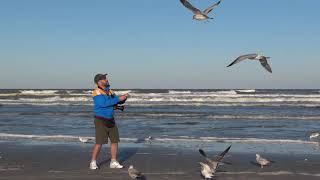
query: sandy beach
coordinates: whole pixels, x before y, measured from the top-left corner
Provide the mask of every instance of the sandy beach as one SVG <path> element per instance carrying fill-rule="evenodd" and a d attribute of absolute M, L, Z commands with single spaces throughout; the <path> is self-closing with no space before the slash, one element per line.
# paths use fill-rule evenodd
<path fill-rule="evenodd" d="M 125 165 L 125 169 L 117 170 L 108 168 L 109 159 L 109 155 L 105 147 L 99 159 L 100 169 L 96 171 L 92 171 L 88 169 L 88 165 L 90 158 L 91 148 L 91 144 L 68 145 L 66 144 L 18 144 L 12 141 L 0 142 L 0 179 L 113 179 L 121 180 L 130 179 L 127 173 L 127 169 L 131 164 L 145 175 L 145 179 L 156 180 L 166 179 L 181 180 L 188 180 L 201 179 L 199 169 L 199 162 L 204 160 L 200 155 L 196 149 L 191 149 L 156 147 L 141 147 L 127 146 L 123 143 L 120 149 L 119 160 Z M 269 166 L 262 169 L 255 163 L 255 155 L 251 153 L 239 153 L 231 151 L 225 160 L 225 164 L 220 167 L 216 175 L 215 179 L 233 179 L 242 180 L 253 179 L 257 180 L 262 179 L 270 179 L 274 180 L 279 179 L 306 179 L 311 180 L 320 178 L 320 156 L 315 154 L 311 155 L 305 154 L 286 155 L 282 154 L 263 154 L 274 162 Z M 219 152 L 210 151 L 209 154 L 215 154 Z"/>

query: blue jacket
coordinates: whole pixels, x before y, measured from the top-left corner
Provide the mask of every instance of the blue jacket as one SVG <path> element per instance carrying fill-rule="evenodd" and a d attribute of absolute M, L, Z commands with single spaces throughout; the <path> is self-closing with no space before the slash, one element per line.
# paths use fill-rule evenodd
<path fill-rule="evenodd" d="M 108 95 L 104 90 L 97 88 L 96 88 L 92 93 L 94 104 L 94 110 L 95 116 L 98 116 L 106 118 L 114 118 L 114 110 L 113 106 L 117 105 L 120 101 L 118 96 L 114 95 Z"/>

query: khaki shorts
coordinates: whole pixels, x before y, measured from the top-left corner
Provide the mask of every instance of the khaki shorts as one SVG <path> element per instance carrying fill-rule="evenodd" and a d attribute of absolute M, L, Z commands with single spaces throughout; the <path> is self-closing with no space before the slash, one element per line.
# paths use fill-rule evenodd
<path fill-rule="evenodd" d="M 106 125 L 106 120 L 103 120 L 95 118 L 94 122 L 95 124 L 95 132 L 96 144 L 108 144 L 108 138 L 110 139 L 111 143 L 116 143 L 120 142 L 118 129 L 116 125 L 114 127 L 110 128 L 109 129 Z"/>

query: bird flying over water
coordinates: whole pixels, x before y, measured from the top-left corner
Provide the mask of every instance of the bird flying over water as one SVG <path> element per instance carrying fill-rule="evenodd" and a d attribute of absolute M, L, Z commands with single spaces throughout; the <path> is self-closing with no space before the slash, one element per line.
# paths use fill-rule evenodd
<path fill-rule="evenodd" d="M 271 58 L 270 57 L 262 56 L 264 55 L 254 54 L 246 54 L 248 55 L 244 55 L 240 56 L 236 59 L 230 64 L 226 67 L 229 67 L 242 61 L 247 59 L 252 60 L 259 60 L 261 64 L 268 72 L 272 73 L 272 70 L 270 66 L 267 61 L 267 60 Z"/>
<path fill-rule="evenodd" d="M 200 10 L 195 7 L 186 0 L 180 0 L 180 1 L 183 5 L 194 13 L 193 19 L 201 21 L 202 20 L 214 19 L 210 17 L 209 18 L 208 14 L 221 3 L 222 0 L 221 0 L 214 4 L 210 6 L 206 9 L 203 11 Z"/>
<path fill-rule="evenodd" d="M 204 151 L 205 150 L 199 149 L 200 154 L 205 157 L 208 162 L 208 164 L 214 174 L 215 172 L 225 156 L 229 151 L 231 147 L 231 145 L 228 147 L 220 154 L 213 159 L 208 158 L 208 157 Z"/>

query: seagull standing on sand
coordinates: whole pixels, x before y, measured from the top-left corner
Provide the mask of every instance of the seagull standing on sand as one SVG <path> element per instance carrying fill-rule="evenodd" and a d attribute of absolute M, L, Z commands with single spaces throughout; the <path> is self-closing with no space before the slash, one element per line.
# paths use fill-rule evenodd
<path fill-rule="evenodd" d="M 209 17 L 208 14 L 216 7 L 221 3 L 221 0 L 209 7 L 203 11 L 200 10 L 196 8 L 192 5 L 186 0 L 180 0 L 180 1 L 183 5 L 194 13 L 193 19 L 201 21 L 201 20 L 205 20 L 212 19 L 214 18 Z"/>
<path fill-rule="evenodd" d="M 201 166 L 201 172 L 202 176 L 206 179 L 211 179 L 214 175 L 212 174 L 216 173 L 211 169 L 209 165 L 201 162 L 199 162 Z"/>
<path fill-rule="evenodd" d="M 140 173 L 138 170 L 134 169 L 134 168 L 131 164 L 128 169 L 128 172 L 129 176 L 133 179 L 137 179 L 141 177 L 142 177 L 141 171 Z"/>
<path fill-rule="evenodd" d="M 248 55 L 244 55 L 240 56 L 230 64 L 226 67 L 229 67 L 235 64 L 247 59 L 252 60 L 259 60 L 261 64 L 268 72 L 272 73 L 272 70 L 270 66 L 267 61 L 270 57 L 262 56 L 264 55 L 254 54 L 246 54 Z"/>
<path fill-rule="evenodd" d="M 320 135 L 320 133 L 313 133 L 310 135 L 310 139 L 319 137 Z"/>
<path fill-rule="evenodd" d="M 258 164 L 262 165 L 261 166 L 262 169 L 264 165 L 265 166 L 271 163 L 270 162 L 270 161 L 262 157 L 258 154 L 256 154 L 256 162 L 257 160 Z"/>
<path fill-rule="evenodd" d="M 231 147 L 231 144 L 229 147 L 225 149 L 222 153 L 217 156 L 212 160 L 209 158 L 208 157 L 204 151 L 205 150 L 199 149 L 200 154 L 205 157 L 209 164 L 209 166 L 214 174 L 217 169 L 219 165 L 225 156 L 229 151 Z"/>
<path fill-rule="evenodd" d="M 91 140 L 90 138 L 80 137 L 79 136 L 79 141 L 83 143 L 87 143 L 90 139 Z"/>

